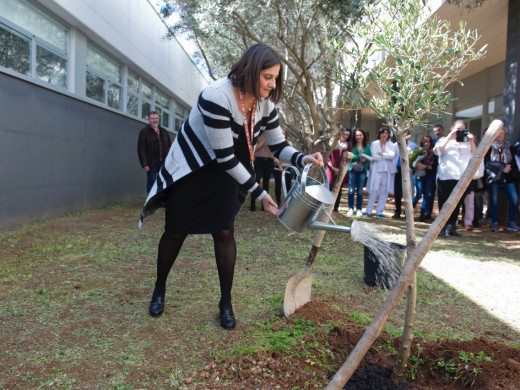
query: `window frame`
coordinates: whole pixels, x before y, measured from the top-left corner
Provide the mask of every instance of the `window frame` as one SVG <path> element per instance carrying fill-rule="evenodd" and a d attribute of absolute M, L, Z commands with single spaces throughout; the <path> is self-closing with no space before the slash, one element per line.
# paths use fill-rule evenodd
<path fill-rule="evenodd" d="M 41 82 L 58 88 L 67 90 L 70 82 L 70 60 L 69 51 L 64 51 L 51 43 L 19 26 L 1 16 L 0 17 L 0 24 L 5 26 L 10 30 L 6 30 L 20 37 L 29 41 L 29 70 L 28 74 L 21 73 L 14 69 L 4 67 L 0 65 L 0 68 L 5 69 L 30 78 L 41 81 Z M 38 76 L 37 71 L 37 48 L 40 47 L 63 59 L 65 63 L 64 69 L 65 73 L 65 85 L 61 85 L 46 81 Z M 68 36 L 68 41 L 67 45 L 70 46 L 70 28 L 49 15 L 45 14 L 44 15 L 58 25 L 67 30 Z M 41 11 L 37 10 L 37 12 L 42 13 Z"/>
<path fill-rule="evenodd" d="M 123 80 L 124 82 L 123 71 L 124 65 L 107 54 L 92 42 L 89 40 L 87 43 L 87 59 L 88 57 L 88 50 L 91 48 L 100 55 L 113 62 L 119 66 L 119 77 L 121 81 L 116 81 L 112 79 L 109 74 L 93 67 L 86 62 L 85 85 L 85 97 L 92 100 L 103 104 L 112 109 L 123 112 L 127 111 L 123 109 L 124 93 L 124 87 Z M 87 79 L 88 73 L 89 73 L 103 80 L 103 101 L 97 100 L 87 95 L 88 85 Z M 119 107 L 110 106 L 108 101 L 109 89 L 113 84 L 118 87 L 120 92 L 119 103 Z"/>

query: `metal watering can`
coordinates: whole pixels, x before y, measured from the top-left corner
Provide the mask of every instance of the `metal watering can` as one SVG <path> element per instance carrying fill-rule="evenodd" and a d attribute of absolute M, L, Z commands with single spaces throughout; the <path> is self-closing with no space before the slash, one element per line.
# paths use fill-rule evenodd
<path fill-rule="evenodd" d="M 307 175 L 313 163 L 310 163 L 305 166 L 301 175 L 296 167 L 290 166 L 282 172 L 282 185 L 284 192 L 285 198 L 277 213 L 277 217 L 282 224 L 289 229 L 298 233 L 302 233 L 309 229 L 323 230 L 343 232 L 350 232 L 352 228 L 336 224 L 325 208 L 331 205 L 335 200 L 333 195 L 329 190 L 329 184 L 325 169 L 321 166 L 320 170 L 323 177 L 323 183 Z M 285 178 L 285 170 L 290 170 L 296 174 L 295 182 L 288 194 L 286 190 Z M 324 212 L 333 224 L 331 224 L 315 221 L 320 212 Z"/>

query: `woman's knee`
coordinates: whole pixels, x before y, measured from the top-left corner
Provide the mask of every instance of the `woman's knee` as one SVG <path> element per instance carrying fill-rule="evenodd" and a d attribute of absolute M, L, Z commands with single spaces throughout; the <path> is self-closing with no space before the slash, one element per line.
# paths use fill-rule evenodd
<path fill-rule="evenodd" d="M 161 240 L 164 240 L 173 243 L 178 244 L 182 244 L 187 236 L 186 234 L 172 233 L 173 232 L 164 231 Z"/>
<path fill-rule="evenodd" d="M 234 242 L 234 232 L 230 230 L 223 229 L 218 232 L 212 234 L 215 243 L 225 243 Z"/>

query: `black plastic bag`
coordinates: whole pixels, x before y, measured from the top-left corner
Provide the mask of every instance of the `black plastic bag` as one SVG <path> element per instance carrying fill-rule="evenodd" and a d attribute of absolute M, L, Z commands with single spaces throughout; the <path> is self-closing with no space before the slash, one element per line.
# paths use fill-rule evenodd
<path fill-rule="evenodd" d="M 506 165 L 498 161 L 486 161 L 485 166 L 486 175 L 487 175 L 486 184 L 497 183 L 501 185 L 506 182 L 506 177 L 503 171 Z"/>

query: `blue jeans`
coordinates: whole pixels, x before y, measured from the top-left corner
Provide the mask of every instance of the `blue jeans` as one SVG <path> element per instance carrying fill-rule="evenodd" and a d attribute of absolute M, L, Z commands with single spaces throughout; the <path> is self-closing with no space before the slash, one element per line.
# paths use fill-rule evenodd
<path fill-rule="evenodd" d="M 420 215 L 430 217 L 429 210 L 431 210 L 431 205 L 433 202 L 433 197 L 434 195 L 432 191 L 435 179 L 435 175 L 425 175 L 421 177 L 415 177 L 416 192 L 416 196 L 411 200 L 414 208 L 423 196 L 423 200 L 421 208 Z"/>
<path fill-rule="evenodd" d="M 488 193 L 489 197 L 488 202 L 488 207 L 489 213 L 492 223 L 498 223 L 498 198 L 500 187 L 499 183 L 492 183 L 488 185 Z M 516 218 L 516 214 L 518 205 L 518 194 L 517 189 L 515 183 L 505 183 L 503 187 L 509 200 L 508 221 L 511 222 L 515 222 Z"/>
<path fill-rule="evenodd" d="M 357 193 L 356 209 L 361 211 L 362 207 L 363 195 L 363 189 L 367 175 L 366 171 L 357 172 L 352 170 L 353 171 L 349 171 L 349 195 L 348 197 L 349 209 L 354 209 L 353 204 L 354 206 L 354 194 Z"/>
<path fill-rule="evenodd" d="M 160 164 L 153 168 L 149 168 L 149 169 L 147 173 L 147 194 L 149 193 L 155 182 L 158 174 L 162 165 Z"/>

